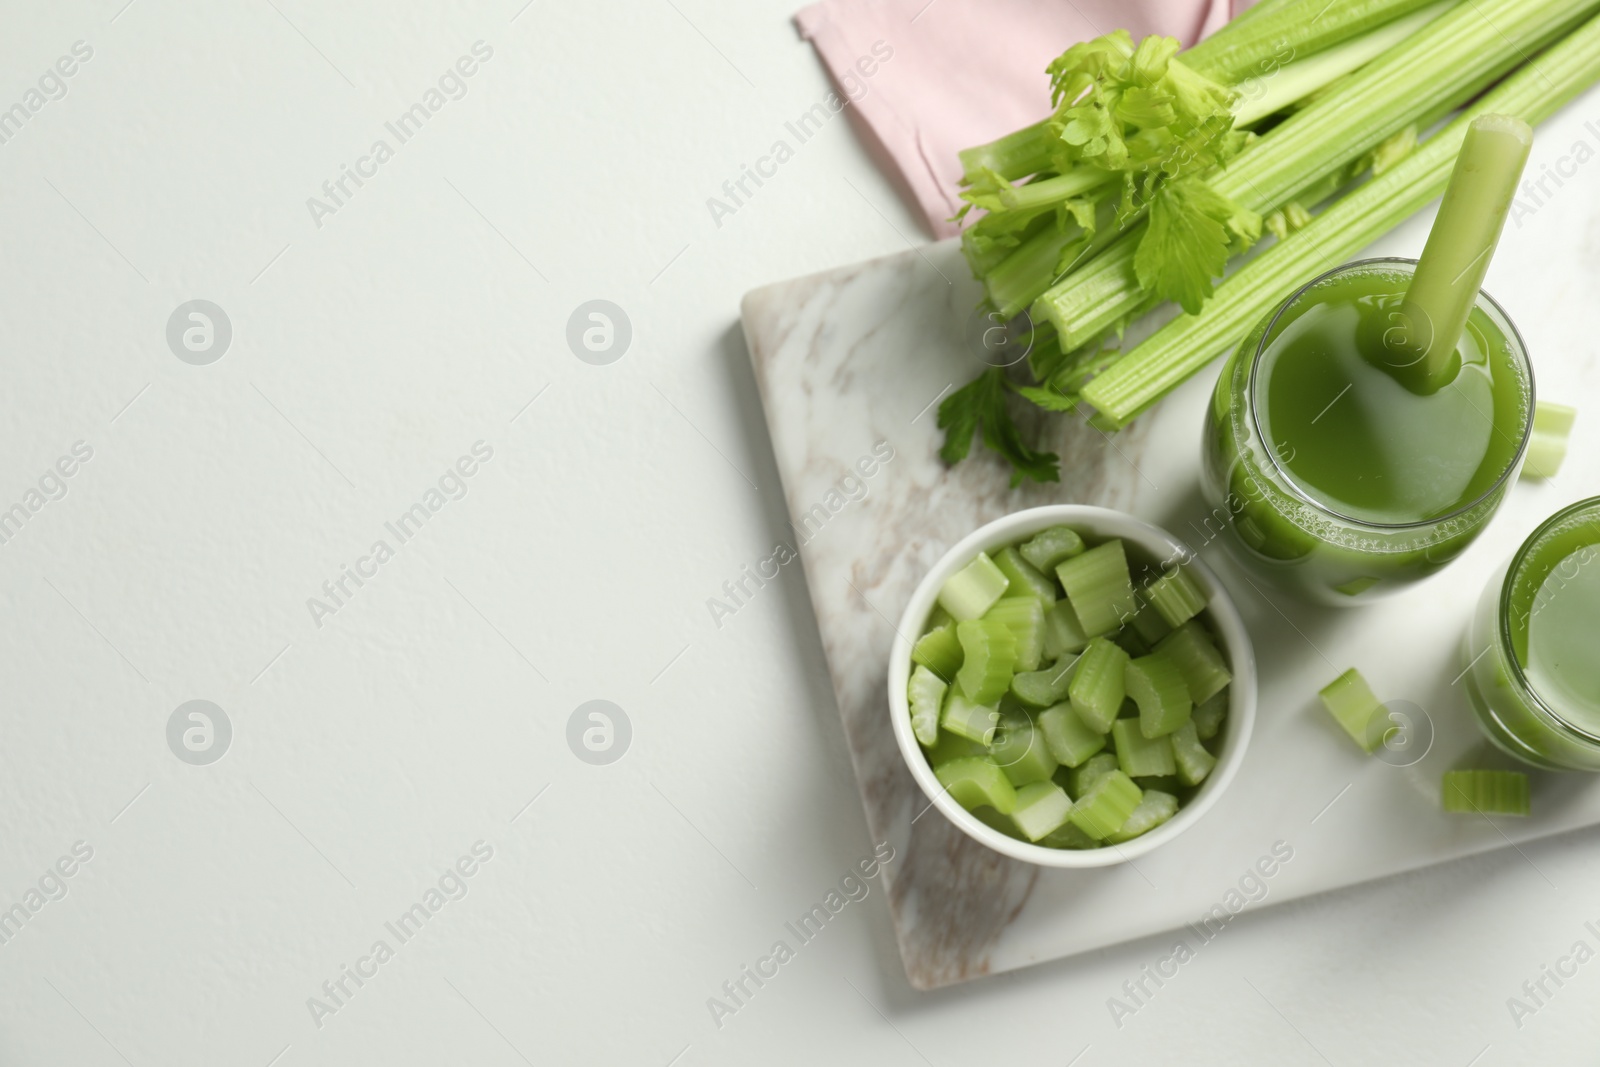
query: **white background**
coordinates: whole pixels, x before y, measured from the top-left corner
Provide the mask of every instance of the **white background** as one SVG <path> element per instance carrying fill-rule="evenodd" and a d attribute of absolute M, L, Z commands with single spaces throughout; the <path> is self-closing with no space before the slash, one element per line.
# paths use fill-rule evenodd
<path fill-rule="evenodd" d="M 14 504 L 79 439 L 94 455 L 0 552 L 0 908 L 19 900 L 79 840 L 95 853 L 0 951 L 0 1065 L 447 1064 L 1043 1063 L 1566 1063 L 1592 1060 L 1600 964 L 1585 968 L 1518 1030 L 1505 1002 L 1600 920 L 1600 863 L 1587 832 L 1245 917 L 1118 1029 L 1105 1001 L 1166 950 L 1161 937 L 924 996 L 907 988 L 877 883 L 718 1029 L 705 1004 L 871 849 L 798 568 L 715 628 L 704 602 L 785 536 L 780 489 L 736 318 L 741 293 L 763 283 L 904 249 L 918 229 L 844 120 L 831 123 L 720 228 L 704 203 L 829 89 L 818 62 L 787 21 L 795 0 L 716 5 L 707 0 L 417 4 L 99 0 L 92 4 L 6 6 L 0 43 L 0 107 L 10 106 L 78 39 L 95 54 L 0 152 L 0 509 Z M 319 227 L 305 204 L 481 38 L 495 53 L 413 140 Z M 480 839 L 494 857 L 336 1013 L 314 1022 L 306 1001 L 369 945 Z M 333 616 L 314 624 L 305 601 L 355 559 L 480 439 L 494 457 Z M 581 363 L 564 342 L 568 315 L 594 297 L 615 301 L 632 319 L 632 347 L 609 367 Z M 197 697 L 222 706 L 235 732 L 227 755 L 209 767 L 180 763 L 165 741 L 172 710 Z M 164 340 L 173 308 L 195 297 L 215 301 L 233 323 L 231 348 L 208 367 L 180 362 Z M 627 755 L 607 767 L 581 763 L 565 741 L 568 716 L 591 699 L 614 700 L 633 724 Z M 1593 254 L 1593 236 L 1576 233 L 1563 254 Z"/>

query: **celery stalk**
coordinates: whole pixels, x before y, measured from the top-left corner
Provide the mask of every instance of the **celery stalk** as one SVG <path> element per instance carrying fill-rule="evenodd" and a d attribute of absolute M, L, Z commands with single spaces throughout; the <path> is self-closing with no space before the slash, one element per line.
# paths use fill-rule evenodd
<path fill-rule="evenodd" d="M 1055 573 L 1085 633 L 1092 637 L 1112 633 L 1137 612 L 1138 604 L 1133 593 L 1124 546 L 1120 539 L 1111 539 L 1058 565 Z"/>
<path fill-rule="evenodd" d="M 1058 704 L 1039 714 L 1038 727 L 1054 761 L 1070 768 L 1078 767 L 1091 757 L 1103 750 L 1107 744 L 1105 735 L 1090 728 L 1068 704 Z"/>
<path fill-rule="evenodd" d="M 1359 671 L 1352 667 L 1319 691 L 1319 696 L 1325 707 L 1349 736 L 1368 753 L 1374 751 L 1382 741 L 1384 730 L 1374 729 L 1375 719 L 1384 709 Z"/>
<path fill-rule="evenodd" d="M 1482 113 L 1469 124 L 1437 215 L 1399 311 L 1407 329 L 1386 331 L 1384 361 L 1395 360 L 1390 372 L 1415 392 L 1434 392 L 1454 378 L 1460 367 L 1457 347 L 1496 248 L 1532 145 L 1532 129 L 1519 117 Z"/>
<path fill-rule="evenodd" d="M 1079 660 L 1069 688 L 1069 697 L 1072 708 L 1089 728 L 1102 734 L 1109 730 L 1119 711 L 1125 696 L 1124 672 L 1130 658 L 1124 650 L 1103 638 L 1094 638 Z"/>
<path fill-rule="evenodd" d="M 1175 663 L 1187 684 L 1191 700 L 1197 705 L 1203 704 L 1229 685 L 1232 679 L 1224 658 L 1201 623 L 1190 619 L 1157 645 L 1157 650 Z"/>
<path fill-rule="evenodd" d="M 1456 812 L 1526 816 L 1530 813 L 1529 792 L 1529 778 L 1525 773 L 1515 771 L 1470 769 L 1449 771 L 1444 774 L 1442 784 L 1442 806 L 1446 812 Z"/>
<path fill-rule="evenodd" d="M 1113 844 L 1126 842 L 1151 830 L 1171 819 L 1178 811 L 1179 805 L 1175 795 L 1154 789 L 1144 789 L 1139 803 L 1129 815 L 1121 828 L 1107 837 L 1107 841 Z"/>
<path fill-rule="evenodd" d="M 1111 736 L 1120 770 L 1131 778 L 1174 774 L 1177 766 L 1173 748 L 1167 737 L 1146 738 L 1140 730 L 1138 719 L 1118 719 L 1112 724 Z"/>
<path fill-rule="evenodd" d="M 1052 573 L 1060 563 L 1085 551 L 1085 545 L 1080 535 L 1068 526 L 1054 526 L 1042 531 L 1019 547 L 1018 551 L 1026 561 L 1043 573 Z"/>
<path fill-rule="evenodd" d="M 977 557 L 945 581 L 938 596 L 938 603 L 957 621 L 976 619 L 984 615 L 1007 590 L 1008 580 L 985 551 L 980 552 Z"/>
<path fill-rule="evenodd" d="M 1120 768 L 1115 753 L 1103 752 L 1091 757 L 1079 767 L 1071 769 L 1068 775 L 1069 790 L 1073 796 L 1080 797 L 1089 792 L 1097 781 Z"/>
<path fill-rule="evenodd" d="M 1448 105 L 1460 102 L 1503 66 L 1569 20 L 1575 7 L 1592 10 L 1593 4 L 1561 0 L 1474 0 L 1442 15 L 1272 129 L 1208 180 L 1217 193 L 1254 212 L 1268 213 L 1358 159 L 1397 132 Z M 1141 225 L 1044 293 L 1031 309 L 1035 321 L 1050 321 L 1057 327 L 1063 348 L 1079 347 L 1137 309 L 1146 296 L 1134 269 L 1134 257 L 1145 231 Z M 1381 234 L 1409 213 L 1384 213 Z"/>
<path fill-rule="evenodd" d="M 1336 202 L 1304 228 L 1250 261 L 1218 287 L 1216 294 L 1199 315 L 1181 317 L 1163 327 L 1084 388 L 1083 395 L 1108 426 L 1124 425 L 1209 361 L 1309 277 L 1355 254 L 1441 192 L 1472 117 L 1487 113 L 1514 114 L 1533 124 L 1546 118 L 1600 77 L 1600 19 L 1590 19 L 1507 79 L 1390 170 Z M 1417 36 L 1427 35 L 1455 16 L 1445 16 Z M 1554 6 L 1522 0 L 1529 8 Z M 1462 10 L 1487 6 L 1476 2 Z"/>
<path fill-rule="evenodd" d="M 1156 738 L 1169 734 L 1189 722 L 1192 706 L 1188 685 L 1183 674 L 1173 660 L 1163 653 L 1158 652 L 1129 661 L 1125 671 L 1125 684 L 1128 697 L 1132 698 L 1139 708 L 1139 727 L 1145 738 Z"/>
<path fill-rule="evenodd" d="M 1045 708 L 1067 699 L 1070 683 L 1079 657 L 1070 654 L 1062 657 L 1048 667 L 1032 672 L 1022 672 L 1013 676 L 1011 684 L 1011 693 L 1021 702 L 1035 708 Z"/>
<path fill-rule="evenodd" d="M 908 683 L 908 698 L 914 733 L 921 746 L 932 746 L 937 740 L 940 715 L 948 685 L 925 666 L 918 665 L 913 672 Z"/>
<path fill-rule="evenodd" d="M 981 620 L 966 620 L 957 624 L 956 630 L 964 655 L 964 661 L 956 676 L 956 685 L 962 694 L 976 704 L 993 704 L 1007 691 L 1017 660 L 1017 642 L 1010 628 L 1002 621 L 986 618 Z"/>
<path fill-rule="evenodd" d="M 1229 702 L 1228 691 L 1225 687 L 1209 698 L 1197 704 L 1191 714 L 1191 720 L 1195 725 L 1198 738 L 1203 741 L 1209 741 L 1217 735 L 1226 716 Z"/>
<path fill-rule="evenodd" d="M 1050 608 L 1058 598 L 1054 581 L 1022 557 L 1016 547 L 1008 546 L 993 557 L 996 565 L 1010 582 L 1002 599 L 1032 596 L 1038 599 L 1044 608 Z"/>
<path fill-rule="evenodd" d="M 998 705 L 980 705 L 969 700 L 958 691 L 952 690 L 947 694 L 940 720 L 940 726 L 943 731 L 968 741 L 975 742 L 987 748 L 996 733 L 1000 716 Z"/>
<path fill-rule="evenodd" d="M 1120 830 L 1142 799 L 1142 790 L 1121 770 L 1111 772 L 1098 780 L 1072 807 L 1069 819 L 1092 838 L 1103 840 Z"/>
<path fill-rule="evenodd" d="M 1050 779 L 1059 765 L 1043 732 L 1027 714 L 1017 710 L 1002 712 L 997 731 L 990 745 L 990 758 L 999 766 L 1012 785 L 1018 787 Z"/>
<path fill-rule="evenodd" d="M 1177 627 L 1196 616 L 1206 606 L 1207 598 L 1197 582 L 1181 565 L 1161 574 L 1146 586 L 1145 598 L 1158 612 L 1163 620 L 1171 627 Z"/>
<path fill-rule="evenodd" d="M 1011 816 L 1014 823 L 1029 841 L 1037 842 L 1066 824 L 1073 805 L 1072 801 L 1060 787 L 1047 781 L 1028 784 L 1016 790 L 1015 803 Z"/>
<path fill-rule="evenodd" d="M 1209 775 L 1217 761 L 1201 744 L 1198 738 L 1195 725 L 1191 722 L 1187 722 L 1168 737 L 1174 754 L 1179 780 L 1186 786 L 1197 786 Z"/>
<path fill-rule="evenodd" d="M 1218 34 L 1194 46 L 1183 55 L 1186 63 L 1209 76 L 1232 82 L 1269 68 L 1285 54 L 1297 57 L 1310 56 L 1431 4 L 1434 0 L 1346 0 L 1336 3 L 1326 0 L 1304 0 L 1300 3 L 1286 5 L 1250 20 L 1235 33 L 1225 36 Z"/>
<path fill-rule="evenodd" d="M 1011 671 L 1031 672 L 1038 669 L 1041 662 L 1043 643 L 1044 611 L 1039 598 L 1030 596 L 1001 599 L 984 617 L 983 621 L 998 623 L 1010 631 L 1015 645 L 1014 656 L 1007 667 L 1005 686 L 1009 688 Z M 971 623 L 958 624 L 958 636 L 961 628 Z"/>
<path fill-rule="evenodd" d="M 950 795 L 967 810 L 987 805 L 1004 814 L 1010 814 L 1016 803 L 1016 792 L 999 767 L 985 758 L 970 757 L 949 762 L 935 767 L 935 775 Z"/>
<path fill-rule="evenodd" d="M 954 679 L 963 661 L 963 654 L 954 625 L 950 624 L 930 630 L 917 640 L 912 651 L 913 662 L 929 669 L 940 679 L 948 683 Z"/>

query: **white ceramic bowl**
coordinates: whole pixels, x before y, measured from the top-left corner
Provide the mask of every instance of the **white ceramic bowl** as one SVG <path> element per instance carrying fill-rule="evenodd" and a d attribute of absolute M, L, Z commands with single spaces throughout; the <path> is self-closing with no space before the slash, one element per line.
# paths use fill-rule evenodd
<path fill-rule="evenodd" d="M 1164 530 L 1122 512 L 1085 505 L 1052 505 L 1016 512 L 981 527 L 950 549 L 919 583 L 901 619 L 891 653 L 888 675 L 890 711 L 895 738 L 909 769 L 929 801 L 966 834 L 1001 854 L 1045 867 L 1074 868 L 1110 866 L 1142 856 L 1179 836 L 1201 818 L 1233 780 L 1244 755 L 1253 726 L 1256 703 L 1256 673 L 1252 645 L 1234 604 L 1214 574 L 1189 548 Z M 1233 676 L 1217 765 L 1190 801 L 1168 822 L 1130 842 L 1089 850 L 1056 849 L 1027 843 L 987 826 L 943 790 L 912 731 L 907 693 L 912 642 L 919 636 L 946 579 L 983 551 L 994 552 L 1055 525 L 1068 525 L 1093 542 L 1117 537 L 1153 561 L 1181 561 L 1209 597 L 1207 612 Z"/>

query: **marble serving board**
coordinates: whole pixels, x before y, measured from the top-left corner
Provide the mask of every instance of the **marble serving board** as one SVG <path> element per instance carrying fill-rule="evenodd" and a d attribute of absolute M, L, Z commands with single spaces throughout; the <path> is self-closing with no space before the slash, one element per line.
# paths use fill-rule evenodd
<path fill-rule="evenodd" d="M 1483 745 L 1458 684 L 1460 636 L 1477 597 L 1491 573 L 1539 521 L 1569 501 L 1600 492 L 1600 456 L 1582 416 L 1566 468 L 1551 483 L 1520 483 L 1490 530 L 1448 572 L 1404 595 L 1368 608 L 1324 610 L 1298 603 L 1241 572 L 1210 532 L 1196 482 L 1202 408 L 1217 374 L 1215 363 L 1131 427 L 1111 437 L 1071 417 L 1028 428 L 1063 457 L 1060 484 L 1009 489 L 1005 469 L 985 455 L 948 469 L 937 457 L 936 399 L 975 374 L 982 355 L 968 339 L 978 294 L 953 241 L 752 291 L 741 304 L 744 329 L 872 838 L 892 842 L 897 858 L 883 874 L 898 945 L 912 986 L 931 989 L 1169 930 L 1195 948 L 1235 916 L 1264 906 L 1600 822 L 1600 779 L 1579 775 L 1536 776 L 1531 819 L 1448 816 L 1439 810 L 1440 775 Z M 1061 501 L 1129 510 L 1170 530 L 1201 553 L 1233 593 L 1253 638 L 1260 667 L 1260 706 L 1254 736 L 1238 777 L 1210 813 L 1184 836 L 1133 864 L 1085 871 L 1044 870 L 1000 856 L 964 836 L 928 804 L 901 761 L 888 718 L 886 662 L 895 626 L 917 582 L 947 547 L 986 521 L 1021 508 Z M 1600 394 L 1591 323 L 1571 310 L 1600 284 L 1600 259 L 1587 250 L 1597 228 L 1592 194 L 1586 189 L 1529 226 L 1535 237 L 1508 236 L 1488 286 L 1524 326 L 1545 393 L 1579 405 Z M 1358 665 L 1381 698 L 1413 704 L 1421 760 L 1405 767 L 1363 755 L 1320 708 L 1316 690 L 1351 665 Z M 1417 254 L 1427 220 L 1415 219 L 1387 238 L 1375 254 Z"/>

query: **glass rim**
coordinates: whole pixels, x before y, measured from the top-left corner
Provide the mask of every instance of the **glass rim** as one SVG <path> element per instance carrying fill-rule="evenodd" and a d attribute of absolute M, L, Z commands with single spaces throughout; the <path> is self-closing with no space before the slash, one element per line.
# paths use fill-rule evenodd
<path fill-rule="evenodd" d="M 1518 447 L 1498 477 L 1478 497 L 1447 513 L 1427 519 L 1400 523 L 1380 523 L 1347 515 L 1314 498 L 1279 460 L 1273 448 L 1263 447 L 1270 465 L 1298 500 L 1318 512 L 1358 528 L 1382 532 L 1416 531 L 1446 523 L 1475 509 L 1503 489 L 1520 465 L 1532 437 L 1534 409 L 1537 401 L 1535 377 L 1524 339 L 1508 313 L 1485 289 L 1479 288 L 1477 306 L 1487 305 L 1510 343 L 1512 352 L 1527 381 L 1526 417 Z M 1284 312 L 1309 290 L 1331 277 L 1360 269 L 1400 266 L 1413 273 L 1418 260 L 1406 257 L 1371 257 L 1348 262 L 1322 272 L 1296 289 L 1279 304 L 1256 346 L 1252 359 L 1246 399 L 1252 431 L 1265 446 L 1268 439 L 1262 427 L 1257 399 L 1257 378 L 1263 354 Z"/>
<path fill-rule="evenodd" d="M 1588 510 L 1600 511 L 1600 495 L 1583 499 L 1562 508 L 1539 524 L 1521 544 L 1508 563 L 1498 601 L 1495 620 L 1495 638 L 1508 665 L 1508 671 L 1515 687 L 1536 709 L 1560 727 L 1572 732 L 1588 742 L 1600 744 L 1600 733 L 1578 725 L 1551 707 L 1532 684 L 1516 655 L 1511 638 L 1510 625 L 1511 592 L 1516 584 L 1515 580 L 1530 553 L 1552 529 L 1572 516 Z"/>

